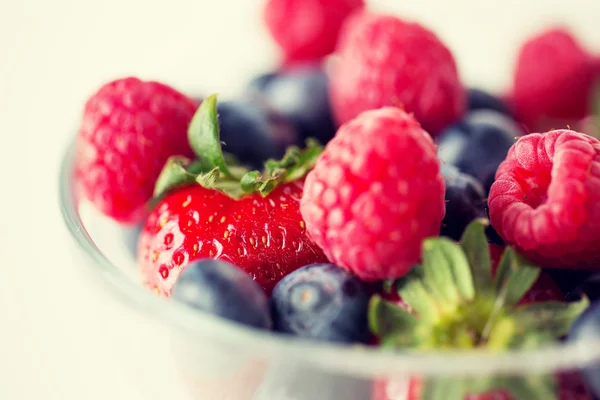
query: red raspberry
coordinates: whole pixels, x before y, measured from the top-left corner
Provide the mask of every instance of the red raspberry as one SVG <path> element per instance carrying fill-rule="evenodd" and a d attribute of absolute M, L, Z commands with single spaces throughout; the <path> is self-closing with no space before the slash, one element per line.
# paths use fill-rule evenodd
<path fill-rule="evenodd" d="M 522 137 L 511 147 L 506 158 L 497 170 L 496 181 L 492 186 L 489 197 L 490 220 L 493 226 L 503 239 L 535 262 L 546 267 L 596 267 L 600 261 L 600 178 L 600 142 L 592 137 L 569 130 L 556 130 L 541 134 L 532 134 Z"/>
<path fill-rule="evenodd" d="M 331 79 L 331 97 L 333 109 L 340 124 L 352 119 L 363 111 L 388 106 L 399 106 L 414 114 L 417 119 L 430 134 L 435 135 L 450 123 L 460 118 L 465 109 L 466 103 L 465 91 L 460 81 L 454 58 L 448 49 L 433 32 L 418 24 L 404 21 L 393 16 L 379 15 L 365 12 L 356 14 L 349 18 L 343 28 L 338 45 L 339 60 L 333 65 Z"/>
<path fill-rule="evenodd" d="M 593 89 L 598 72 L 594 58 L 586 52 L 569 31 L 562 28 L 555 28 L 536 35 L 525 43 L 519 53 L 514 77 L 512 101 L 518 118 L 533 131 L 538 131 L 563 127 L 587 116 L 592 110 Z"/>
<path fill-rule="evenodd" d="M 365 281 L 371 281 L 404 276 L 420 258 L 421 243 L 424 238 L 438 234 L 444 213 L 444 185 L 433 141 L 412 116 L 397 108 L 385 107 L 380 109 L 364 112 L 357 118 L 341 127 L 333 140 L 329 142 L 314 168 L 307 176 L 304 195 L 301 202 L 301 211 L 309 233 L 331 261 L 349 270 Z"/>
<path fill-rule="evenodd" d="M 76 175 L 85 196 L 103 213 L 121 223 L 138 223 L 145 214 L 145 204 L 152 195 L 155 182 L 169 155 L 192 155 L 187 139 L 187 127 L 198 105 L 194 101 L 166 85 L 156 82 L 145 82 L 135 78 L 126 78 L 113 81 L 105 85 L 87 101 L 77 141 Z"/>
<path fill-rule="evenodd" d="M 364 0 L 268 0 L 264 10 L 264 17 L 266 25 L 274 39 L 278 43 L 285 55 L 286 63 L 292 63 L 296 61 L 313 60 L 326 56 L 334 51 L 340 29 L 346 18 L 354 11 L 364 7 Z"/>

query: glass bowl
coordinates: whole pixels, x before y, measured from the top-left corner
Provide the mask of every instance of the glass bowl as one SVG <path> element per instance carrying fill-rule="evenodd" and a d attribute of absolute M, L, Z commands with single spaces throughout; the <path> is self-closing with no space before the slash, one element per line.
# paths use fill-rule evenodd
<path fill-rule="evenodd" d="M 65 152 L 60 173 L 60 204 L 63 217 L 77 251 L 83 258 L 82 264 L 95 273 L 90 275 L 136 312 L 142 313 L 165 324 L 170 328 L 173 352 L 178 367 L 194 399 L 209 400 L 399 400 L 408 399 L 409 379 L 427 379 L 428 383 L 446 381 L 448 377 L 454 382 L 502 376 L 533 379 L 544 374 L 559 374 L 579 371 L 600 362 L 600 340 L 558 344 L 544 349 L 496 354 L 478 351 L 463 352 L 457 351 L 422 354 L 401 354 L 370 347 L 320 343 L 248 328 L 189 308 L 182 304 L 161 298 L 144 288 L 139 281 L 134 259 L 124 250 L 122 228 L 104 219 L 87 203 L 78 199 L 74 177 L 74 144 Z M 374 388 L 386 392 L 385 396 L 374 397 Z M 444 400 L 454 400 L 449 392 Z"/>

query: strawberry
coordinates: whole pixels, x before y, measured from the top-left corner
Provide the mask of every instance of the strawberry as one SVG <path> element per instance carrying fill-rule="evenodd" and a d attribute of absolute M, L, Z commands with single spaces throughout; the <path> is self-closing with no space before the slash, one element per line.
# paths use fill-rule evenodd
<path fill-rule="evenodd" d="M 587 307 L 590 301 L 585 298 L 573 303 L 562 302 L 562 294 L 547 276 L 541 275 L 541 270 L 508 246 L 498 258 L 500 247 L 492 246 L 489 250 L 485 234 L 486 220 L 476 220 L 467 227 L 459 245 L 444 237 L 427 239 L 423 242 L 422 264 L 414 267 L 408 275 L 394 282 L 388 282 L 385 289 L 397 293 L 397 298 L 375 295 L 371 301 L 369 316 L 371 329 L 384 347 L 415 351 L 476 349 L 494 352 L 536 348 L 567 334 L 572 324 Z M 523 399 L 558 400 L 591 400 L 591 394 L 580 385 L 579 375 L 556 374 L 537 376 L 472 376 L 468 379 L 413 376 L 400 379 L 375 381 L 371 400 L 462 400 L 519 400 Z"/>
<path fill-rule="evenodd" d="M 141 234 L 138 250 L 138 260 L 145 285 L 168 297 L 180 273 L 191 261 L 202 258 L 225 259 L 250 274 L 268 293 L 285 274 L 307 264 L 327 261 L 322 251 L 307 234 L 299 209 L 299 204 L 303 191 L 303 178 L 323 148 L 312 141 L 304 151 L 292 146 L 281 161 L 269 160 L 263 173 L 228 164 L 221 149 L 216 108 L 216 95 L 204 100 L 191 122 L 188 134 L 190 145 L 198 157 L 195 161 L 182 157 L 172 157 L 167 163 L 157 181 L 155 189 L 156 206 L 148 217 Z"/>

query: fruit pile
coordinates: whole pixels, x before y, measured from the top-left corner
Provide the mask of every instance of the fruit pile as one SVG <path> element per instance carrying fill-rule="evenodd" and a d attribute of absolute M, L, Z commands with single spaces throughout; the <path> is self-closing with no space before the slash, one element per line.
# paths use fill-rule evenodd
<path fill-rule="evenodd" d="M 600 337 L 600 148 L 595 111 L 595 84 L 600 78 L 599 60 L 583 48 L 566 28 L 554 28 L 529 39 L 520 49 L 512 87 L 503 97 L 463 86 L 452 52 L 434 32 L 420 24 L 395 16 L 372 12 L 362 0 L 268 0 L 263 19 L 283 55 L 280 68 L 251 80 L 242 98 L 221 100 L 214 94 L 197 101 L 164 84 L 127 77 L 106 84 L 87 101 L 77 140 L 76 177 L 80 193 L 106 216 L 121 224 L 141 227 L 134 246 L 143 283 L 158 294 L 248 326 L 316 340 L 380 346 L 407 351 L 487 349 L 493 351 L 539 347 L 556 340 Z M 449 390 L 458 399 L 592 399 L 592 393 L 574 376 L 561 374 L 538 380 L 505 378 L 461 384 L 413 379 L 408 386 L 408 399 L 445 399 Z M 373 400 L 393 400 L 388 381 L 376 382 Z M 590 370 L 584 374 L 588 385 L 600 394 L 600 371 Z"/>

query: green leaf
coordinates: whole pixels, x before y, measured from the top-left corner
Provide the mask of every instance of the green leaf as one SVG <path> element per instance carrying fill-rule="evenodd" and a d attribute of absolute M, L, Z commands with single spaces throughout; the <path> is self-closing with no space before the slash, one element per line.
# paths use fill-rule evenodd
<path fill-rule="evenodd" d="M 526 399 L 555 400 L 559 400 L 558 387 L 557 383 L 554 377 L 550 375 L 545 375 L 541 376 L 534 376 L 518 377 L 501 379 L 498 386 L 501 387 L 506 391 L 511 394 L 514 399 Z"/>
<path fill-rule="evenodd" d="M 306 140 L 306 145 L 304 150 L 299 149 L 297 158 L 293 164 L 287 166 L 287 173 L 285 182 L 290 182 L 304 177 L 314 166 L 323 151 L 323 146 L 319 144 L 316 140 L 310 138 Z M 289 153 L 292 150 L 288 150 Z"/>
<path fill-rule="evenodd" d="M 217 95 L 212 95 L 203 100 L 191 121 L 188 130 L 188 140 L 192 149 L 198 158 L 202 161 L 205 168 L 211 169 L 218 168 L 227 177 L 234 178 L 228 168 L 221 148 L 219 126 L 217 111 Z"/>
<path fill-rule="evenodd" d="M 470 223 L 466 228 L 461 239 L 461 246 L 466 256 L 470 267 L 476 294 L 478 295 L 487 296 L 491 295 L 493 291 L 492 284 L 492 275 L 490 255 L 487 239 L 484 228 L 488 225 L 488 221 L 484 219 L 477 219 Z"/>
<path fill-rule="evenodd" d="M 211 95 L 202 102 L 192 119 L 188 128 L 188 141 L 197 158 L 193 161 L 182 157 L 173 157 L 165 167 L 156 183 L 154 196 L 147 206 L 153 207 L 162 195 L 179 185 L 196 183 L 208 189 L 217 190 L 236 200 L 247 194 L 258 193 L 264 197 L 270 194 L 278 185 L 300 179 L 313 168 L 324 147 L 311 138 L 306 141 L 306 148 L 302 149 L 296 146 L 291 146 L 281 160 L 266 160 L 264 172 L 251 171 L 237 163 L 235 157 L 223 152 L 221 147 L 217 109 L 217 95 Z"/>
<path fill-rule="evenodd" d="M 191 166 L 191 160 L 182 156 L 173 156 L 168 159 L 159 176 L 155 184 L 153 197 L 160 198 L 167 192 L 175 188 L 186 185 L 193 184 L 196 179 L 196 175 L 187 171 Z"/>
<path fill-rule="evenodd" d="M 438 322 L 440 319 L 439 307 L 434 298 L 432 298 L 417 273 L 412 272 L 396 282 L 396 288 L 399 295 L 418 315 L 422 321 L 432 324 Z"/>
<path fill-rule="evenodd" d="M 451 378 L 437 377 L 435 378 L 427 378 L 423 383 L 421 395 L 421 400 L 464 400 L 467 396 L 469 394 L 464 380 L 460 378 Z"/>
<path fill-rule="evenodd" d="M 405 334 L 409 336 L 422 324 L 422 321 L 412 314 L 392 303 L 385 301 L 379 295 L 375 295 L 370 299 L 368 318 L 371 331 L 380 338 L 385 338 L 392 335 L 400 335 Z"/>
<path fill-rule="evenodd" d="M 439 250 L 450 263 L 451 270 L 457 290 L 463 301 L 471 301 L 475 296 L 475 289 L 472 272 L 469 265 L 469 261 L 461 247 L 455 243 L 442 237 L 438 244 Z"/>
<path fill-rule="evenodd" d="M 546 332 L 556 338 L 560 338 L 569 333 L 572 325 L 579 316 L 586 310 L 590 303 L 587 297 L 583 297 L 580 301 L 569 303 L 554 301 L 529 304 L 517 308 L 508 315 L 514 318 L 521 327 L 526 331 Z"/>
<path fill-rule="evenodd" d="M 424 282 L 426 286 L 435 298 L 444 312 L 453 310 L 461 303 L 461 296 L 466 299 L 472 299 L 474 294 L 473 284 L 469 266 L 463 252 L 458 245 L 443 237 L 426 239 L 423 244 L 423 256 Z"/>
<path fill-rule="evenodd" d="M 505 293 L 504 303 L 505 307 L 516 305 L 530 288 L 535 284 L 541 272 L 540 268 L 534 265 L 528 260 L 517 253 L 511 248 L 506 248 L 505 253 L 512 253 L 512 256 L 509 256 L 511 263 L 509 267 L 509 274 L 507 275 L 503 285 L 500 289 L 500 293 Z"/>
<path fill-rule="evenodd" d="M 506 310 L 516 305 L 537 280 L 541 271 L 538 267 L 532 266 L 530 262 L 518 254 L 512 248 L 507 247 L 502 256 L 496 275 L 494 284 L 496 293 L 496 297 L 493 308 L 482 332 L 482 337 L 485 341 L 489 336 L 491 331 L 499 318 L 504 314 Z"/>

